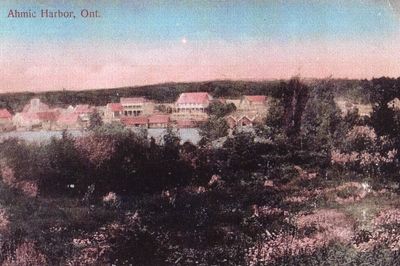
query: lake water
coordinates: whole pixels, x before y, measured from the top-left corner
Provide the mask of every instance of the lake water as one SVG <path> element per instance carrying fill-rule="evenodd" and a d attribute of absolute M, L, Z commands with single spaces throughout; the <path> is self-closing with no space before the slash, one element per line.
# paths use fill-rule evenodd
<path fill-rule="evenodd" d="M 62 136 L 62 131 L 14 131 L 10 132 L 0 132 L 0 141 L 4 140 L 11 137 L 15 137 L 23 139 L 27 141 L 34 142 L 44 142 L 50 140 L 52 136 L 59 138 Z M 193 144 L 197 144 L 201 138 L 199 134 L 199 130 L 196 128 L 184 128 L 176 130 L 180 138 L 182 143 L 188 141 L 192 142 Z M 148 137 L 152 137 L 159 141 L 161 140 L 166 131 L 165 129 L 157 128 L 156 129 L 152 128 L 153 129 L 147 129 Z M 87 133 L 84 131 L 72 130 L 67 131 L 74 136 L 81 136 Z"/>

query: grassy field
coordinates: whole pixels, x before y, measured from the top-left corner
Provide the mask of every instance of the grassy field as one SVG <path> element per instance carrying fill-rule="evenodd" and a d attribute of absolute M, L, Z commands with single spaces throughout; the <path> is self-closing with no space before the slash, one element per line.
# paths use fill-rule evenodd
<path fill-rule="evenodd" d="M 395 191 L 395 184 L 374 184 L 369 180 L 331 180 L 295 166 L 296 177 L 287 184 L 257 181 L 245 183 L 228 183 L 220 179 L 214 179 L 205 187 L 190 186 L 176 190 L 138 197 L 122 198 L 112 194 L 105 196 L 101 202 L 89 199 L 28 197 L 16 189 L 11 189 L 5 185 L 1 185 L 0 202 L 3 211 L 1 225 L 3 239 L 11 238 L 6 242 L 2 242 L 3 252 L 1 257 L 9 266 L 24 260 L 33 260 L 52 265 L 62 264 L 75 265 L 78 261 L 93 265 L 106 265 L 110 263 L 142 265 L 334 265 L 342 264 L 347 265 L 396 265 L 400 246 L 399 228 L 400 222 L 400 198 Z"/>

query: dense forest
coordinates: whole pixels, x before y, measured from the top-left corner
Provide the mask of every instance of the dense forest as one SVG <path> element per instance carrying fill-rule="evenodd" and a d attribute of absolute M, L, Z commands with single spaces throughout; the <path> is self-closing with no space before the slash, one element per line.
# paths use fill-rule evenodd
<path fill-rule="evenodd" d="M 260 95 L 277 96 L 286 82 L 282 80 L 257 82 L 253 81 L 226 81 L 215 81 L 191 83 L 170 83 L 154 85 L 135 87 L 78 91 L 71 91 L 67 90 L 42 92 L 35 93 L 31 92 L 11 93 L 6 93 L 0 94 L 0 108 L 6 108 L 12 111 L 17 112 L 21 111 L 23 107 L 32 97 L 37 97 L 51 106 L 60 106 L 64 107 L 69 105 L 88 104 L 99 106 L 112 102 L 118 102 L 121 97 L 134 97 L 143 96 L 157 102 L 174 102 L 182 92 L 192 92 L 199 91 L 208 92 L 215 97 L 228 97 L 237 98 L 243 95 Z M 332 80 L 335 95 L 342 96 L 364 102 L 369 102 L 368 93 L 363 91 L 364 85 L 367 81 L 349 80 Z M 312 84 L 322 82 L 319 80 L 307 80 L 306 82 Z"/>
<path fill-rule="evenodd" d="M 145 87 L 99 91 L 42 93 L 50 104 L 73 104 L 75 100 L 101 105 L 117 96 L 143 95 L 156 100 L 173 100 L 177 93 L 187 90 L 201 90 L 210 92 L 217 97 L 237 97 L 243 94 L 264 94 L 273 96 L 267 119 L 253 130 L 234 130 L 229 136 L 220 119 L 230 108 L 212 106 L 213 120 L 200 131 L 203 138 L 199 145 L 181 143 L 174 129 L 169 128 L 161 143 L 148 137 L 145 130 L 135 133 L 119 125 L 94 125 L 85 136 L 74 137 L 65 132 L 62 137 L 41 144 L 11 138 L 0 143 L 1 180 L 0 185 L 0 262 L 4 265 L 275 265 L 398 265 L 400 245 L 399 173 L 400 167 L 400 111 L 387 103 L 400 96 L 400 79 L 382 78 L 365 81 L 331 80 L 303 80 L 296 78 L 291 80 L 267 83 L 249 82 L 214 82 L 157 86 L 147 91 Z M 374 105 L 371 117 L 360 117 L 356 109 L 343 116 L 334 100 L 338 96 Z M 20 107 L 19 101 L 33 96 L 29 94 L 2 95 L 2 103 Z M 77 95 L 70 99 L 64 95 Z"/>

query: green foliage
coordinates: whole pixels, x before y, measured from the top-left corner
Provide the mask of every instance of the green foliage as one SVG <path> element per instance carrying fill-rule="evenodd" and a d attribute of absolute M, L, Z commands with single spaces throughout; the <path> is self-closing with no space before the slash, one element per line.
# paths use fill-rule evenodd
<path fill-rule="evenodd" d="M 227 136 L 229 127 L 224 117 L 210 116 L 208 120 L 205 122 L 201 124 L 199 128 L 200 132 L 199 132 L 202 139 L 201 143 L 208 143 L 223 137 Z"/>
<path fill-rule="evenodd" d="M 94 133 L 99 134 L 109 135 L 122 134 L 128 134 L 129 132 L 129 130 L 125 128 L 125 127 L 122 123 L 115 121 L 111 123 L 107 123 L 95 128 L 94 129 Z"/>
<path fill-rule="evenodd" d="M 283 129 L 284 121 L 284 111 L 285 113 L 284 107 L 282 103 L 279 99 L 273 98 L 270 102 L 268 113 L 268 115 L 266 119 L 266 125 L 271 128 L 278 130 Z"/>
<path fill-rule="evenodd" d="M 215 148 L 211 145 L 195 146 L 189 143 L 182 144 L 176 131 L 169 127 L 161 143 L 147 137 L 146 132 L 133 132 L 118 124 L 95 126 L 82 137 L 74 137 L 64 132 L 61 138 L 38 144 L 31 144 L 14 138 L 0 142 L 0 166 L 6 165 L 15 171 L 16 182 L 27 181 L 37 182 L 40 192 L 38 197 L 27 197 L 18 187 L 7 184 L 6 179 L 0 182 L 0 208 L 6 210 L 10 222 L 7 232 L 2 233 L 0 264 L 9 256 L 14 256 L 16 248 L 25 241 L 30 241 L 45 255 L 51 265 L 75 264 L 124 265 L 193 265 L 246 265 L 249 248 L 264 244 L 283 235 L 310 236 L 320 231 L 317 227 L 298 229 L 293 220 L 302 215 L 307 216 L 321 206 L 337 208 L 338 202 L 329 202 L 329 196 L 351 200 L 355 189 L 332 190 L 345 175 L 354 182 L 355 173 L 349 168 L 340 176 L 331 165 L 330 151 L 339 147 L 347 151 L 381 153 L 398 147 L 399 112 L 393 111 L 386 123 L 392 123 L 377 135 L 384 134 L 384 138 L 374 137 L 368 123 L 353 112 L 342 118 L 333 100 L 344 88 L 338 89 L 338 81 L 317 82 L 304 84 L 294 80 L 290 82 L 257 83 L 237 82 L 210 82 L 191 84 L 168 84 L 152 96 L 175 98 L 177 92 L 191 89 L 207 91 L 219 96 L 227 95 L 236 96 L 243 92 L 274 95 L 270 113 L 261 132 L 235 132 L 223 139 L 223 145 Z M 379 247 L 365 252 L 356 251 L 352 243 L 367 242 L 371 234 L 360 230 L 347 244 L 332 241 L 307 253 L 300 249 L 295 255 L 285 254 L 276 261 L 275 265 L 362 265 L 399 265 L 398 252 Z M 207 142 L 226 136 L 228 128 L 223 116 L 231 111 L 226 105 L 217 104 L 210 106 L 211 120 L 201 127 L 202 135 Z M 385 118 L 385 104 L 395 93 L 397 81 L 391 81 L 380 90 L 387 79 L 372 80 L 371 97 L 377 105 L 371 124 L 378 128 L 380 120 Z M 393 190 L 386 192 L 375 190 L 365 198 L 381 209 L 386 208 L 380 200 L 387 195 L 387 201 L 395 207 L 398 200 Z M 45 93 L 52 100 L 68 101 L 69 92 L 63 92 L 55 98 Z M 357 207 L 362 198 L 355 198 L 351 205 L 340 205 L 340 210 Z M 94 252 L 95 262 L 83 261 L 85 252 Z M 118 204 L 104 200 L 104 195 L 118 195 Z M 383 188 L 388 176 L 380 171 L 379 188 Z M 75 92 L 78 96 L 89 100 L 97 94 Z M 360 125 L 362 136 L 352 135 L 351 129 Z M 217 175 L 218 185 L 210 184 L 210 177 Z M 302 238 L 304 244 L 313 245 L 312 239 Z M 387 172 L 398 173 L 398 169 L 393 166 Z M 109 101 L 109 96 L 102 96 L 99 101 Z M 362 90 L 357 86 L 351 89 L 358 93 Z M 176 91 L 168 92 L 168 86 L 174 87 Z M 273 184 L 264 184 L 265 180 L 273 180 Z M 341 86 L 354 84 L 340 81 Z M 68 184 L 75 184 L 75 188 L 68 188 Z M 383 113 L 378 115 L 379 107 Z"/>
<path fill-rule="evenodd" d="M 290 80 L 284 88 L 283 87 L 282 103 L 284 107 L 284 128 L 286 134 L 290 139 L 297 138 L 300 133 L 301 123 L 303 113 L 309 97 L 309 90 L 308 86 L 302 83 L 299 79 L 295 78 Z"/>
<path fill-rule="evenodd" d="M 228 115 L 236 110 L 236 106 L 232 103 L 228 104 L 221 103 L 220 101 L 214 101 L 208 106 L 207 111 L 207 113 L 212 116 L 214 116 L 218 118 L 220 118 L 224 117 Z"/>
<path fill-rule="evenodd" d="M 340 141 L 342 139 L 344 132 L 342 131 L 343 125 L 340 111 L 334 101 L 334 96 L 332 90 L 332 85 L 330 81 L 328 81 L 324 84 L 320 84 L 313 88 L 310 99 L 307 104 L 302 120 L 303 124 L 301 129 L 302 141 L 305 148 L 311 150 L 328 154 L 331 148 L 334 147 L 336 141 Z"/>
<path fill-rule="evenodd" d="M 103 125 L 103 122 L 101 117 L 99 113 L 98 113 L 96 109 L 94 112 L 90 114 L 89 119 L 89 120 L 88 130 L 92 130 L 91 131 L 95 130 Z"/>

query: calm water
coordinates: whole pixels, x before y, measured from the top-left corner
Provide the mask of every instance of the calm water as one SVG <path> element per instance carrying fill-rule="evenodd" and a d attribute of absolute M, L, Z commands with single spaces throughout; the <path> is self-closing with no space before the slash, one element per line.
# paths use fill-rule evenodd
<path fill-rule="evenodd" d="M 59 138 L 61 137 L 63 131 L 15 131 L 11 132 L 0 132 L 0 141 L 11 137 L 15 137 L 23 139 L 27 141 L 38 142 L 42 142 L 50 140 L 52 136 Z M 199 131 L 195 128 L 185 128 L 177 130 L 182 142 L 189 141 L 195 144 L 199 143 L 200 138 Z M 152 137 L 159 141 L 160 141 L 165 133 L 165 129 L 148 129 L 148 137 Z M 80 136 L 87 133 L 83 131 L 75 130 L 69 130 L 68 132 L 74 136 Z"/>

